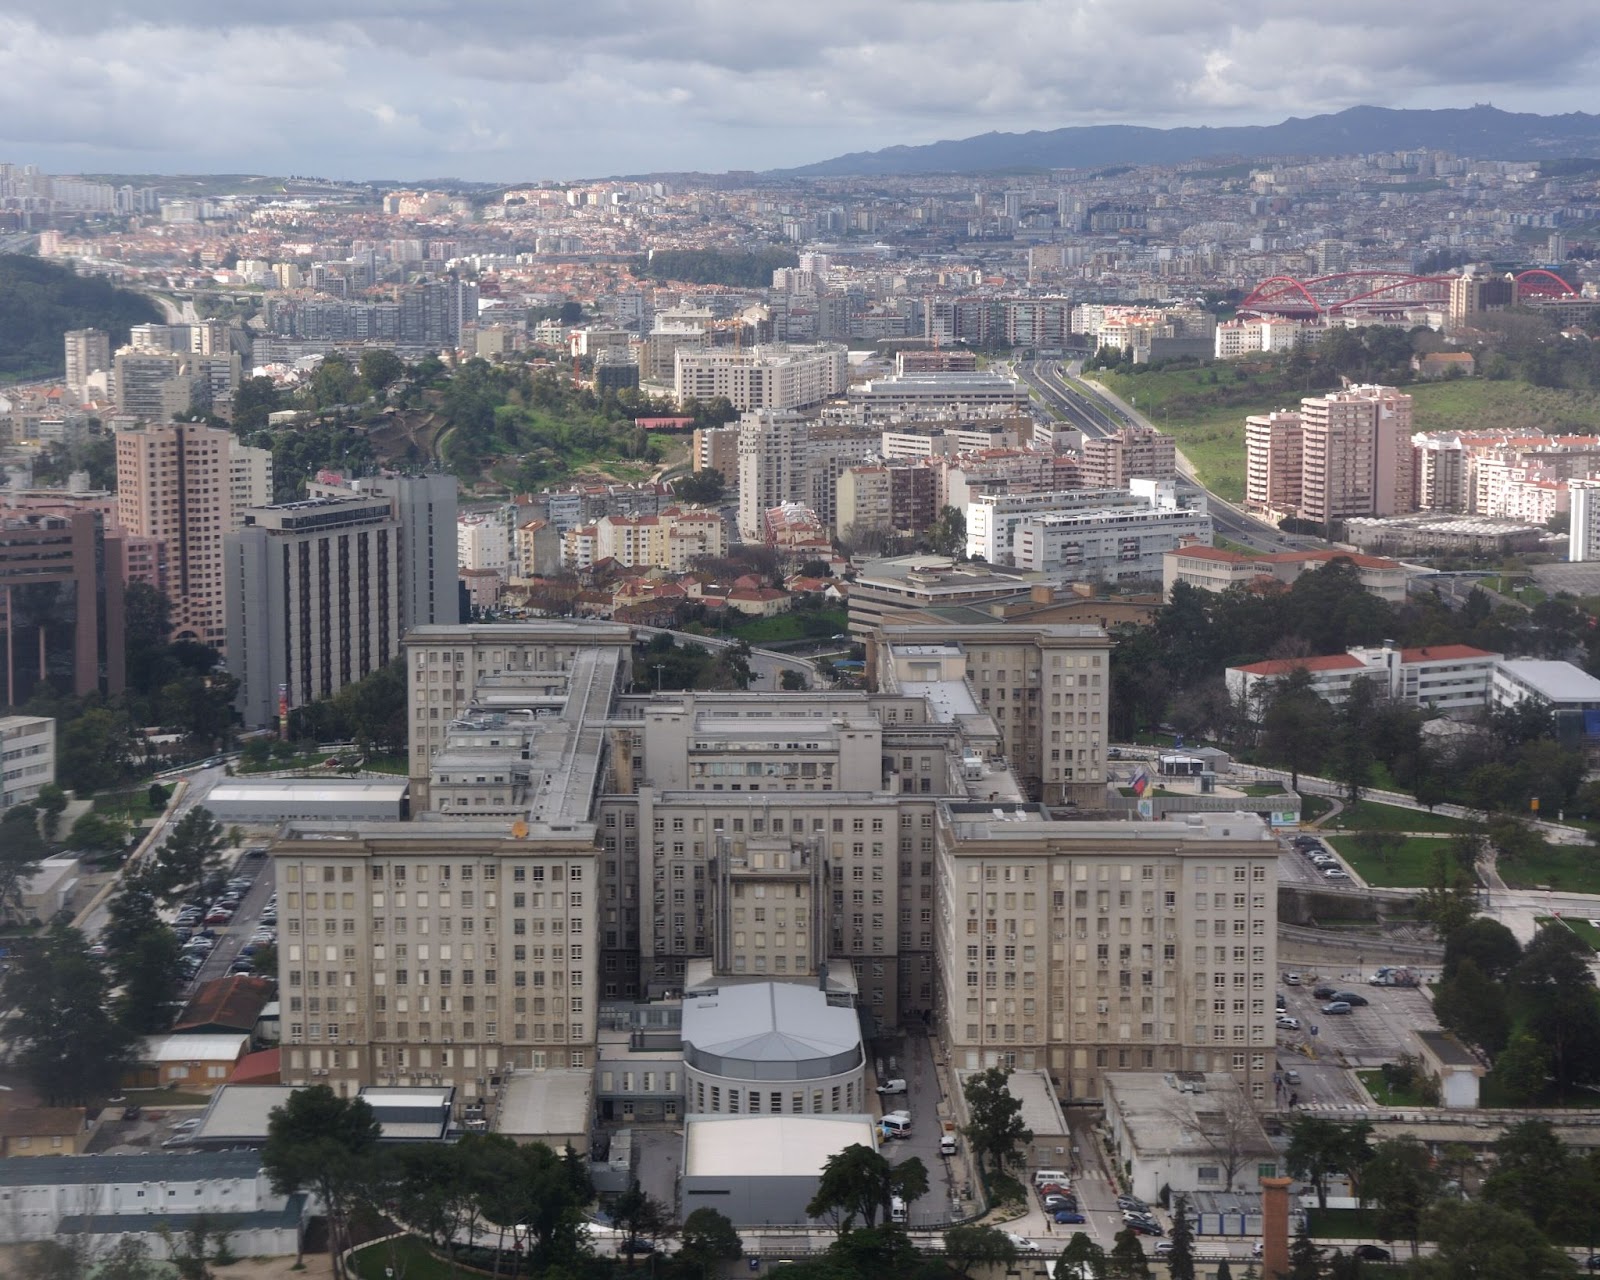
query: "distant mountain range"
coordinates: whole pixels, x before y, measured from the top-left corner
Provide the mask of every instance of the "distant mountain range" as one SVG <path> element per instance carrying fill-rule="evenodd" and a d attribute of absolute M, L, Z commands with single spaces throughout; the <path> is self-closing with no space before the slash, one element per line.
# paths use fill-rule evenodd
<path fill-rule="evenodd" d="M 1155 128 L 1114 125 L 1073 127 L 1019 134 L 994 132 L 965 139 L 855 153 L 772 174 L 790 177 L 883 176 L 1179 163 L 1213 157 L 1322 156 L 1422 148 L 1439 149 L 1485 159 L 1530 160 L 1553 157 L 1600 156 L 1600 116 L 1578 112 L 1555 116 L 1508 112 L 1480 104 L 1467 109 L 1401 110 L 1359 106 L 1334 114 L 1289 119 L 1268 126 Z"/>

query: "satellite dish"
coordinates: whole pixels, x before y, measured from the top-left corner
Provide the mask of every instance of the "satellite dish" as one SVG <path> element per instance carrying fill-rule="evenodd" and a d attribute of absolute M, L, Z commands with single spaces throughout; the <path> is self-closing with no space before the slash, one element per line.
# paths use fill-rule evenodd
<path fill-rule="evenodd" d="M 521 839 L 526 837 L 530 831 L 528 825 L 524 820 L 518 819 L 512 825 L 511 832 L 514 838 Z"/>

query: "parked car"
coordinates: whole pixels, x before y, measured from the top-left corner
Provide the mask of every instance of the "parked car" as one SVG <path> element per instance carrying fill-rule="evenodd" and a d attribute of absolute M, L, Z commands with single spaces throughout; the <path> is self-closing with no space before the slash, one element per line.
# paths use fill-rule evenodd
<path fill-rule="evenodd" d="M 1354 1257 L 1362 1261 L 1387 1262 L 1393 1260 L 1390 1251 L 1380 1246 L 1369 1244 L 1359 1244 L 1352 1251 Z"/>
<path fill-rule="evenodd" d="M 1313 988 L 1312 993 L 1313 997 L 1318 1000 L 1325 1000 L 1334 999 L 1336 988 L 1329 985 L 1320 985 Z"/>
<path fill-rule="evenodd" d="M 1321 1006 L 1321 1012 L 1325 1015 L 1349 1015 L 1352 1011 L 1352 1007 L 1349 1003 L 1342 1001 L 1334 1001 Z"/>
<path fill-rule="evenodd" d="M 1127 1222 L 1125 1227 L 1134 1234 L 1156 1237 L 1164 1236 L 1164 1231 L 1157 1223 L 1145 1221 Z"/>
<path fill-rule="evenodd" d="M 1031 1240 L 1012 1232 L 1005 1232 L 1007 1237 L 1013 1247 L 1020 1252 L 1040 1252 L 1040 1246 Z"/>
<path fill-rule="evenodd" d="M 1276 1026 L 1281 1029 L 1296 1030 L 1300 1030 L 1300 1022 L 1298 1018 L 1284 1013 L 1279 1013 L 1276 1018 Z"/>
<path fill-rule="evenodd" d="M 1332 866 L 1323 870 L 1322 873 L 1325 879 L 1334 880 L 1347 880 L 1351 879 L 1349 873 L 1341 867 L 1337 866 Z"/>
<path fill-rule="evenodd" d="M 1369 1005 L 1369 1000 L 1364 996 L 1358 993 L 1340 990 L 1331 995 L 1332 1000 L 1346 1003 L 1354 1007 L 1364 1007 Z"/>
<path fill-rule="evenodd" d="M 1160 1257 L 1170 1255 L 1174 1247 L 1173 1242 L 1164 1240 L 1155 1245 L 1153 1251 L 1155 1256 Z"/>
<path fill-rule="evenodd" d="M 1083 1213 L 1075 1210 L 1061 1209 L 1056 1211 L 1052 1218 L 1056 1224 L 1082 1224 L 1086 1222 L 1086 1218 Z"/>
<path fill-rule="evenodd" d="M 1287 972 L 1283 974 L 1283 981 L 1286 986 L 1297 986 L 1301 985 L 1301 977 L 1299 973 L 1295 972 Z"/>
<path fill-rule="evenodd" d="M 1592 1271 L 1600 1270 L 1600 1254 L 1589 1255 L 1586 1261 L 1586 1268 Z"/>
<path fill-rule="evenodd" d="M 1148 1205 L 1139 1198 L 1128 1195 L 1120 1195 L 1115 1199 L 1116 1207 L 1120 1210 L 1130 1210 L 1143 1212 L 1148 1210 Z"/>
<path fill-rule="evenodd" d="M 1277 993 L 1275 999 L 1275 1005 L 1278 1012 L 1282 1012 L 1286 1011 L 1286 997 L 1281 993 Z"/>
<path fill-rule="evenodd" d="M 892 1095 L 903 1094 L 907 1092 L 907 1085 L 905 1079 L 890 1079 L 877 1086 L 877 1092 L 881 1095 Z"/>
<path fill-rule="evenodd" d="M 1063 1210 L 1076 1210 L 1080 1207 L 1075 1197 L 1063 1195 L 1049 1195 L 1041 1198 L 1042 1207 L 1048 1212 Z"/>
<path fill-rule="evenodd" d="M 134 1121 L 139 1119 L 142 1114 L 141 1106 L 136 1105 L 131 1105 L 124 1108 L 122 1115 L 123 1121 Z"/>
<path fill-rule="evenodd" d="M 618 1253 L 626 1255 L 647 1255 L 656 1252 L 657 1245 L 652 1240 L 636 1237 L 629 1237 L 621 1242 L 618 1247 Z"/>
<path fill-rule="evenodd" d="M 204 921 L 207 925 L 225 925 L 231 922 L 234 913 L 227 909 L 214 909 L 205 916 Z"/>

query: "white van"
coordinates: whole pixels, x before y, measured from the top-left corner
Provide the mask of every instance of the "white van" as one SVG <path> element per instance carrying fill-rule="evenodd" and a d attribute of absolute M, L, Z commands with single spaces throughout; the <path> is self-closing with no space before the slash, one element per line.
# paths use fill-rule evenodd
<path fill-rule="evenodd" d="M 940 1139 L 940 1156 L 951 1156 L 957 1153 L 957 1136 L 952 1133 L 944 1133 Z"/>
<path fill-rule="evenodd" d="M 1068 1174 L 1060 1170 L 1037 1170 L 1033 1178 L 1033 1185 L 1037 1187 L 1050 1183 L 1055 1183 L 1064 1186 L 1069 1185 L 1070 1181 Z"/>
<path fill-rule="evenodd" d="M 891 1223 L 905 1224 L 907 1220 L 907 1210 L 906 1201 L 895 1195 L 891 1198 L 890 1211 L 890 1219 Z"/>
<path fill-rule="evenodd" d="M 909 1116 L 891 1114 L 884 1116 L 881 1122 L 881 1131 L 885 1137 L 901 1139 L 909 1137 L 911 1132 L 911 1121 Z"/>

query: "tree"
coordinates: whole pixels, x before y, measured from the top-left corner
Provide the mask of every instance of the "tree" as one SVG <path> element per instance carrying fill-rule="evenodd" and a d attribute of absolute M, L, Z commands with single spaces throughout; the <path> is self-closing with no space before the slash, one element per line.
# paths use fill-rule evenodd
<path fill-rule="evenodd" d="M 1438 1203 L 1426 1216 L 1422 1233 L 1438 1243 L 1431 1272 L 1441 1280 L 1567 1280 L 1575 1274 L 1571 1261 L 1550 1244 L 1527 1217 L 1492 1204 L 1469 1204 L 1449 1200 Z"/>
<path fill-rule="evenodd" d="M 967 543 L 967 524 L 965 514 L 959 508 L 946 505 L 941 510 L 933 525 L 927 531 L 926 538 L 930 549 L 938 554 L 958 558 L 964 557 Z"/>
<path fill-rule="evenodd" d="M 234 430 L 242 439 L 267 427 L 269 416 L 282 408 L 282 397 L 271 377 L 258 376 L 243 379 L 233 395 L 231 406 L 231 417 Z"/>
<path fill-rule="evenodd" d="M 706 505 L 713 504 L 721 500 L 726 490 L 726 479 L 721 471 L 713 468 L 708 468 L 680 478 L 673 483 L 674 495 L 685 501 Z"/>
<path fill-rule="evenodd" d="M 69 802 L 65 791 L 57 784 L 52 782 L 42 785 L 34 803 L 39 815 L 40 824 L 46 840 L 52 843 L 56 840 L 60 817 Z"/>
<path fill-rule="evenodd" d="M 626 1239 L 655 1241 L 668 1228 L 670 1217 L 669 1211 L 660 1201 L 642 1190 L 636 1178 L 612 1205 L 612 1217 L 618 1229 L 624 1232 Z M 636 1255 L 630 1251 L 627 1264 L 632 1269 Z"/>
<path fill-rule="evenodd" d="M 1056 1280 L 1106 1280 L 1108 1268 L 1108 1259 L 1104 1249 L 1084 1232 L 1075 1231 L 1060 1256 L 1055 1273 Z"/>
<path fill-rule="evenodd" d="M 1174 1201 L 1172 1212 L 1171 1250 L 1168 1256 L 1170 1280 L 1195 1280 L 1194 1236 L 1186 1196 L 1179 1194 Z"/>
<path fill-rule="evenodd" d="M 1505 1048 L 1511 1034 L 1511 1015 L 1505 987 L 1484 975 L 1473 958 L 1460 958 L 1452 973 L 1441 981 L 1435 995 L 1434 1010 L 1440 1024 L 1481 1049 L 1492 1058 Z"/>
<path fill-rule="evenodd" d="M 1600 1077 L 1600 1004 L 1596 998 L 1595 980 L 1588 963 L 1590 952 L 1586 944 L 1566 927 L 1558 924 L 1543 927 L 1530 942 L 1510 978 L 1527 1011 L 1525 1027 L 1549 1051 L 1551 1072 L 1559 1088 L 1589 1083 Z"/>
<path fill-rule="evenodd" d="M 855 1218 L 860 1217 L 868 1229 L 872 1229 L 880 1216 L 886 1221 L 889 1217 L 891 1200 L 897 1196 L 908 1203 L 925 1194 L 928 1188 L 927 1169 L 920 1159 L 914 1157 L 893 1165 L 879 1152 L 860 1144 L 854 1144 L 828 1158 L 814 1196 L 806 1208 L 809 1217 L 833 1219 L 841 1235 L 853 1230 Z"/>
<path fill-rule="evenodd" d="M 1592 1186 L 1587 1178 L 1579 1178 L 1580 1164 L 1546 1119 L 1531 1119 L 1508 1127 L 1493 1145 L 1495 1163 L 1482 1188 L 1483 1201 L 1525 1218 L 1540 1230 L 1553 1233 L 1569 1231 L 1583 1216 L 1584 1202 L 1592 1198 Z"/>
<path fill-rule="evenodd" d="M 1494 1063 L 1493 1075 L 1513 1102 L 1521 1104 L 1531 1103 L 1547 1088 L 1550 1074 L 1549 1054 L 1545 1047 L 1526 1029 L 1514 1031 Z"/>
<path fill-rule="evenodd" d="M 1410 1244 L 1413 1259 L 1417 1257 L 1423 1214 L 1439 1194 L 1441 1181 L 1428 1148 L 1412 1134 L 1378 1142 L 1363 1171 L 1361 1184 L 1362 1200 L 1375 1204 L 1378 1235 L 1385 1240 L 1406 1239 Z"/>
<path fill-rule="evenodd" d="M 27 880 L 36 873 L 46 850 L 39 828 L 38 814 L 32 805 L 23 804 L 10 807 L 0 818 L 0 918 L 20 918 L 22 906 L 22 889 Z"/>
<path fill-rule="evenodd" d="M 1372 1125 L 1363 1121 L 1347 1125 L 1312 1114 L 1297 1115 L 1290 1129 L 1290 1141 L 1286 1155 L 1290 1175 L 1311 1183 L 1318 1196 L 1319 1207 L 1326 1208 L 1328 1178 L 1335 1173 L 1342 1172 L 1355 1176 L 1370 1154 L 1367 1141 Z"/>
<path fill-rule="evenodd" d="M 121 988 L 114 1003 L 117 1021 L 132 1034 L 140 1036 L 153 1035 L 168 1030 L 172 1024 L 171 1005 L 183 985 L 179 940 L 152 913 L 149 923 L 134 936 L 127 948 L 111 952 L 113 971 Z"/>
<path fill-rule="evenodd" d="M 1014 1265 L 1019 1255 L 1016 1247 L 1004 1231 L 995 1227 L 979 1225 L 948 1228 L 943 1238 L 947 1264 L 961 1277 L 968 1277 L 975 1266 L 1000 1266 L 1008 1269 Z"/>
<path fill-rule="evenodd" d="M 1109 1256 L 1108 1280 L 1148 1280 L 1151 1274 L 1147 1259 L 1139 1236 L 1130 1229 L 1125 1227 L 1116 1234 L 1113 1247 Z"/>
<path fill-rule="evenodd" d="M 361 380 L 374 396 L 380 396 L 392 384 L 406 376 L 407 368 L 406 363 L 392 351 L 386 348 L 372 348 L 363 352 L 358 361 L 358 366 Z"/>
<path fill-rule="evenodd" d="M 1442 973 L 1448 979 L 1463 960 L 1472 959 L 1482 975 L 1493 980 L 1505 979 L 1521 958 L 1522 948 L 1513 932 L 1499 921 L 1490 917 L 1479 916 L 1445 938 L 1445 951 Z"/>
<path fill-rule="evenodd" d="M 1434 856 L 1433 882 L 1419 894 L 1417 901 L 1417 915 L 1430 923 L 1439 938 L 1447 938 L 1472 920 L 1477 913 L 1476 882 L 1472 874 L 1463 868 L 1444 850 L 1437 850 Z"/>
<path fill-rule="evenodd" d="M 126 713 L 103 707 L 90 707 L 61 726 L 58 738 L 57 776 L 61 783 L 82 798 L 114 786 L 124 774 L 132 747 L 132 729 Z"/>
<path fill-rule="evenodd" d="M 107 1013 L 108 993 L 105 973 L 89 954 L 82 933 L 57 920 L 43 936 L 18 944 L 19 957 L 5 976 L 0 992 L 15 1011 L 12 1034 L 16 1064 L 49 1105 L 80 1105 L 112 1093 L 132 1060 L 132 1037 Z"/>
<path fill-rule="evenodd" d="M 208 809 L 197 805 L 188 811 L 173 827 L 171 833 L 157 850 L 148 874 L 152 888 L 164 902 L 169 904 L 187 899 L 220 873 L 225 830 Z"/>
<path fill-rule="evenodd" d="M 1317 767 L 1323 756 L 1323 745 L 1331 736 L 1333 720 L 1331 707 L 1314 689 L 1309 671 L 1297 666 L 1286 676 L 1274 682 L 1268 691 L 1265 711 L 1261 717 L 1263 750 L 1272 758 L 1291 770 L 1291 787 L 1298 790 L 1300 773 Z"/>
<path fill-rule="evenodd" d="M 1032 1142 L 1033 1134 L 1021 1118 L 1022 1104 L 1008 1089 L 1009 1069 L 992 1067 L 968 1077 L 963 1088 L 970 1120 L 963 1130 L 981 1170 L 986 1162 L 993 1175 L 1004 1174 L 1007 1166 L 1020 1161 L 1019 1150 Z"/>
<path fill-rule="evenodd" d="M 571 1265 L 586 1255 L 589 1248 L 583 1229 L 583 1208 L 594 1197 L 586 1162 L 569 1148 L 561 1155 L 545 1144 L 537 1142 L 519 1147 L 522 1168 L 493 1215 L 494 1220 L 515 1223 L 525 1229 L 524 1239 L 529 1245 L 530 1261 L 536 1269 Z"/>
<path fill-rule="evenodd" d="M 80 815 L 73 824 L 69 838 L 70 845 L 79 851 L 112 853 L 121 851 L 126 846 L 128 838 L 128 827 L 126 823 L 115 817 L 90 810 Z"/>
<path fill-rule="evenodd" d="M 786 691 L 803 691 L 807 689 L 808 685 L 804 674 L 798 671 L 785 668 L 780 675 L 780 684 L 782 689 Z"/>
<path fill-rule="evenodd" d="M 742 1240 L 734 1224 L 725 1216 L 716 1210 L 708 1207 L 694 1209 L 685 1219 L 679 1233 L 680 1247 L 677 1255 L 693 1269 L 697 1267 L 707 1274 L 719 1263 L 737 1260 L 743 1253 Z"/>
<path fill-rule="evenodd" d="M 341 1252 L 351 1244 L 348 1228 L 358 1189 L 364 1182 L 382 1130 L 371 1108 L 362 1098 L 341 1098 L 326 1084 L 295 1090 L 284 1103 L 270 1112 L 267 1141 L 262 1150 L 262 1163 L 276 1194 L 289 1195 L 302 1190 L 316 1193 L 327 1215 L 335 1278 L 345 1275 Z"/>
<path fill-rule="evenodd" d="M 1209 1114 L 1207 1124 L 1198 1130 L 1194 1129 L 1192 1112 L 1175 1104 L 1170 1108 L 1169 1117 L 1195 1140 L 1204 1145 L 1217 1160 L 1224 1176 L 1224 1189 L 1232 1191 L 1240 1170 L 1265 1150 L 1267 1141 L 1259 1120 L 1248 1099 L 1235 1091 L 1224 1096 L 1219 1109 Z"/>
<path fill-rule="evenodd" d="M 1302 1220 L 1302 1225 L 1295 1235 L 1289 1250 L 1289 1269 L 1287 1280 L 1320 1280 L 1323 1271 L 1319 1249 L 1311 1239 Z"/>

